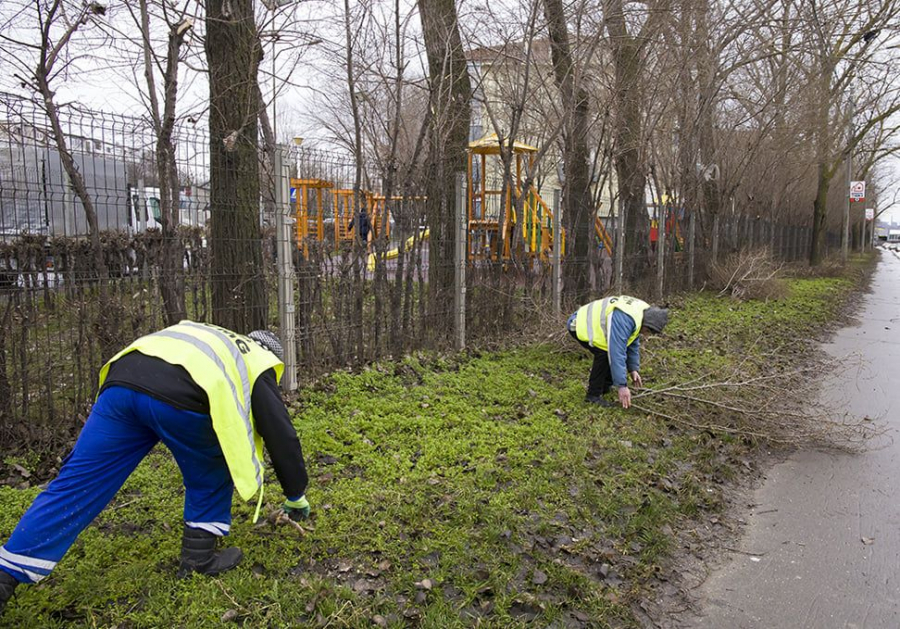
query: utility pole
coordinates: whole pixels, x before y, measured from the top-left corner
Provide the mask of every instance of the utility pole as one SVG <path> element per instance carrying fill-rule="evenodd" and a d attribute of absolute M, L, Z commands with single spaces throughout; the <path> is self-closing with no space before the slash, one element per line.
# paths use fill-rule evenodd
<path fill-rule="evenodd" d="M 842 235 L 841 258 L 843 263 L 848 262 L 849 250 L 849 240 L 850 210 L 852 202 L 851 194 L 852 176 L 852 149 L 853 127 L 853 120 L 855 113 L 855 104 L 852 95 L 850 99 L 849 112 L 847 148 L 847 154 L 846 158 L 847 166 L 847 179 L 846 188 L 847 200 L 843 215 L 842 226 Z"/>

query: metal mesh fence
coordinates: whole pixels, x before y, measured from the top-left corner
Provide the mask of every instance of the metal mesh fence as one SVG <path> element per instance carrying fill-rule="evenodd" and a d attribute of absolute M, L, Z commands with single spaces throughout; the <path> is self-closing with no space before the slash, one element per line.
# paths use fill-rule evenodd
<path fill-rule="evenodd" d="M 543 313 L 561 313 L 573 304 L 561 285 L 566 265 L 582 264 L 587 269 L 589 293 L 596 298 L 617 288 L 650 299 L 701 286 L 713 259 L 741 249 L 767 247 L 782 261 L 803 260 L 809 248 L 809 228 L 726 214 L 711 222 L 678 207 L 648 207 L 636 230 L 608 215 L 595 219 L 585 260 L 576 258 L 572 234 L 564 233 L 559 189 L 522 189 L 519 179 L 504 180 L 482 167 L 461 172 L 458 162 L 397 170 L 374 159 L 301 147 L 254 147 L 252 164 L 216 150 L 203 123 L 178 122 L 169 143 L 161 143 L 157 127 L 148 119 L 105 114 L 69 106 L 58 112 L 63 143 L 41 106 L 14 96 L 0 95 L 0 444 L 26 443 L 33 447 L 67 442 L 78 431 L 96 393 L 98 367 L 135 338 L 185 317 L 229 326 L 245 333 L 258 326 L 278 328 L 288 351 L 288 387 L 338 367 L 358 365 L 421 348 L 447 348 L 510 338 L 541 326 Z M 214 159 L 224 160 L 215 178 Z"/>

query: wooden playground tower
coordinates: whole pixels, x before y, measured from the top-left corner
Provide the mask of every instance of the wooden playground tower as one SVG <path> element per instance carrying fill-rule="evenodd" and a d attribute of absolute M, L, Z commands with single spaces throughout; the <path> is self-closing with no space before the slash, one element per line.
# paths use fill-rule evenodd
<path fill-rule="evenodd" d="M 469 143 L 467 172 L 468 254 L 469 260 L 486 259 L 509 259 L 518 242 L 527 256 L 546 259 L 552 249 L 552 237 L 553 219 L 552 210 L 532 186 L 527 192 L 522 207 L 521 226 L 513 204 L 513 189 L 508 185 L 505 196 L 502 190 L 488 186 L 488 165 L 498 165 L 501 147 L 501 141 L 495 133 Z M 523 167 L 526 163 L 529 169 L 533 168 L 537 148 L 520 142 L 514 142 L 512 148 L 514 160 L 515 197 L 522 197 Z M 561 254 L 565 249 L 565 233 L 561 232 Z M 521 236 L 517 236 L 516 229 L 523 229 Z M 477 177 L 474 169 L 477 162 L 478 166 Z"/>

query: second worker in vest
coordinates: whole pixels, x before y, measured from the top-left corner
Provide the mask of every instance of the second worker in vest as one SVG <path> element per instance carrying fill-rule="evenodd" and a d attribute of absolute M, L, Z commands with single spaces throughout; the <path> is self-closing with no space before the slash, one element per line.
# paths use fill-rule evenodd
<path fill-rule="evenodd" d="M 0 614 L 19 583 L 34 583 L 48 576 L 78 536 L 106 506 L 138 464 L 160 440 L 170 449 L 181 471 L 185 489 L 183 534 L 179 576 L 197 573 L 215 575 L 235 567 L 243 557 L 240 548 L 231 547 L 216 553 L 217 540 L 230 532 L 233 491 L 248 501 L 259 492 L 257 515 L 262 501 L 263 479 L 263 442 L 286 498 L 282 510 L 295 521 L 309 516 L 309 504 L 305 496 L 308 481 L 301 446 L 277 386 L 284 369 L 282 348 L 277 338 L 269 331 L 256 331 L 244 336 L 213 325 L 184 321 L 178 324 L 141 338 L 115 356 L 100 372 L 100 392 L 74 448 L 58 474 L 24 514 L 6 544 L 0 547 Z"/>
<path fill-rule="evenodd" d="M 636 387 L 642 387 L 640 372 L 640 334 L 645 331 L 659 334 L 668 322 L 668 310 L 652 306 L 637 298 L 621 295 L 594 301 L 581 307 L 569 317 L 567 326 L 569 332 L 579 343 L 594 355 L 585 401 L 607 407 L 614 405 L 601 397 L 613 386 L 617 391 L 619 401 L 624 409 L 631 406 L 631 394 L 627 380 L 629 373 Z"/>

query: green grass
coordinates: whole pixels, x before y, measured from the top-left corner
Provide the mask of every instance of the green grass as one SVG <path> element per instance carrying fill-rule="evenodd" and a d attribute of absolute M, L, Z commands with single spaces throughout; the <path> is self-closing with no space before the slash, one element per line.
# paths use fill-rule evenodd
<path fill-rule="evenodd" d="M 513 627 L 532 619 L 540 626 L 637 626 L 629 610 L 673 547 L 673 533 L 692 516 L 722 508 L 721 481 L 737 474 L 734 455 L 747 445 L 729 437 L 679 430 L 641 412 L 592 408 L 581 402 L 591 358 L 573 343 L 569 353 L 551 345 L 449 358 L 420 354 L 355 373 L 338 372 L 302 394 L 292 409 L 311 475 L 309 494 L 314 516 L 305 537 L 291 527 L 250 523 L 254 504 L 235 504 L 231 544 L 242 546 L 246 556 L 241 567 L 218 578 L 175 579 L 183 497 L 180 476 L 166 450 L 157 450 L 141 464 L 112 505 L 85 531 L 51 577 L 35 587 L 21 588 L 2 621 L 16 627 L 218 627 L 229 609 L 243 626 L 422 627 Z M 747 352 L 763 352 L 799 335 L 809 335 L 828 322 L 853 286 L 847 279 L 790 280 L 790 297 L 775 303 L 737 303 L 708 294 L 688 295 L 675 310 L 666 337 L 647 339 L 644 372 L 650 386 L 675 375 L 686 380 L 707 369 L 726 368 Z M 0 539 L 5 539 L 38 490 L 1 487 Z M 270 510 L 282 499 L 271 473 L 266 496 Z"/>

